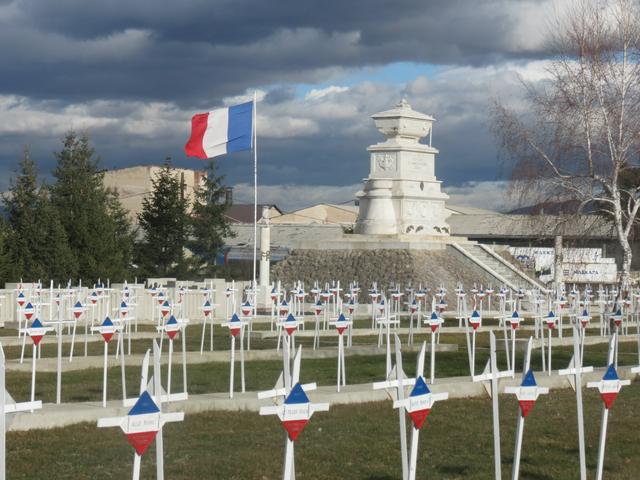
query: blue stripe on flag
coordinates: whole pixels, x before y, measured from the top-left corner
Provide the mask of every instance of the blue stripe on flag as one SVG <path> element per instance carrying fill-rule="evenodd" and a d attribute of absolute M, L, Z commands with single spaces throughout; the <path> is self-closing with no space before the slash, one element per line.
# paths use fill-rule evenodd
<path fill-rule="evenodd" d="M 227 153 L 245 150 L 250 150 L 252 147 L 252 131 L 253 109 L 253 102 L 246 103 L 229 107 L 228 112 L 228 133 Z"/>

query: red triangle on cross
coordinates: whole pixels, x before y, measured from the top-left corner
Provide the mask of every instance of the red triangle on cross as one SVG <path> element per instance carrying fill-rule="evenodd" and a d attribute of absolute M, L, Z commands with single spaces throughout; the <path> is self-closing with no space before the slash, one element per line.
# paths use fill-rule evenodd
<path fill-rule="evenodd" d="M 610 409 L 618 395 L 618 392 L 610 392 L 606 393 L 601 393 L 601 397 L 605 405 L 605 408 Z"/>
<path fill-rule="evenodd" d="M 134 448 L 136 452 L 139 456 L 142 456 L 153 441 L 158 431 L 149 431 L 147 432 L 143 432 L 133 433 L 127 434 L 127 438 L 129 442 Z"/>
<path fill-rule="evenodd" d="M 283 426 L 288 433 L 289 438 L 293 441 L 295 441 L 299 435 L 304 429 L 304 428 L 308 422 L 307 418 L 300 420 L 290 420 L 282 422 Z"/>
<path fill-rule="evenodd" d="M 430 409 L 425 409 L 419 410 L 413 412 L 409 412 L 409 416 L 410 416 L 414 424 L 417 429 L 421 429 L 426 419 L 430 412 Z"/>
<path fill-rule="evenodd" d="M 534 406 L 535 404 L 535 400 L 520 400 L 519 403 L 521 411 L 522 418 L 526 418 Z"/>
<path fill-rule="evenodd" d="M 166 332 L 170 340 L 173 340 L 177 334 L 178 332 L 178 330 L 170 330 Z"/>

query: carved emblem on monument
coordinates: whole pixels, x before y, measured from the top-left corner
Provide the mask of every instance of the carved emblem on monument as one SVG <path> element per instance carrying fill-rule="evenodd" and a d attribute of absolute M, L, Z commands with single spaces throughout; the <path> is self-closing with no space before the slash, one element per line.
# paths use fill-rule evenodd
<path fill-rule="evenodd" d="M 380 152 L 375 154 L 375 160 L 378 171 L 394 171 L 396 163 L 396 152 Z"/>
<path fill-rule="evenodd" d="M 432 206 L 430 202 L 418 201 L 406 201 L 405 204 L 406 213 L 409 218 L 420 219 L 425 219 L 431 217 L 431 212 Z"/>

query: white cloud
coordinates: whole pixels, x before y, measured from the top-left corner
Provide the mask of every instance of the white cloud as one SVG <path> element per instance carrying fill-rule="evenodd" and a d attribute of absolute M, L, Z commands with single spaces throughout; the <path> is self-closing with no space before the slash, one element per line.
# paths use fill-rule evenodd
<path fill-rule="evenodd" d="M 258 185 L 258 203 L 270 203 L 275 204 L 284 211 L 290 211 L 311 206 L 320 203 L 343 204 L 352 204 L 358 191 L 362 190 L 362 184 L 356 184 L 339 186 L 331 185 L 320 185 L 287 184 L 283 185 Z M 443 189 L 451 198 L 446 202 L 451 205 L 474 207 L 503 212 L 517 207 L 516 203 L 510 200 L 506 192 L 508 185 L 508 181 L 471 181 L 458 186 L 445 186 Z M 240 183 L 233 186 L 234 190 L 234 201 L 241 203 L 253 203 L 253 185 L 248 183 Z"/>
<path fill-rule="evenodd" d="M 341 93 L 347 91 L 348 87 L 335 86 L 334 85 L 321 89 L 313 89 L 306 94 L 305 100 L 318 100 L 329 95 L 337 93 Z"/>
<path fill-rule="evenodd" d="M 253 101 L 254 97 L 254 91 L 247 91 L 243 94 L 224 98 L 223 101 L 224 105 L 229 106 L 248 102 Z M 263 101 L 267 93 L 266 91 L 258 88 L 255 92 L 255 97 L 258 103 L 259 102 Z"/>
<path fill-rule="evenodd" d="M 446 203 L 453 205 L 473 207 L 502 212 L 508 211 L 517 207 L 517 203 L 510 199 L 507 193 L 508 181 L 474 181 L 466 182 L 459 186 L 444 186 L 443 190 L 451 197 Z"/>
<path fill-rule="evenodd" d="M 279 103 L 263 102 L 268 92 L 258 89 L 258 131 L 260 136 L 271 138 L 295 138 L 324 134 L 328 136 L 353 135 L 371 135 L 372 129 L 371 114 L 390 107 L 406 95 L 414 108 L 435 115 L 438 121 L 435 131 L 453 129 L 471 119 L 485 122 L 490 99 L 498 94 L 520 96 L 520 77 L 533 82 L 544 78 L 544 62 L 531 62 L 526 64 L 504 64 L 500 66 L 476 67 L 454 67 L 442 70 L 431 78 L 419 77 L 403 86 L 365 81 L 350 87 L 333 85 L 322 89 L 313 89 L 304 98 L 295 97 Z M 37 101 L 14 95 L 0 96 L 0 133 L 16 133 L 48 130 L 57 135 L 72 127 L 94 129 L 109 127 L 126 134 L 150 138 L 178 132 L 183 135 L 188 132 L 190 118 L 194 110 L 180 107 L 171 102 L 153 102 L 114 100 L 98 100 L 60 106 L 54 103 Z M 224 99 L 226 105 L 250 101 L 253 97 L 253 91 Z"/>

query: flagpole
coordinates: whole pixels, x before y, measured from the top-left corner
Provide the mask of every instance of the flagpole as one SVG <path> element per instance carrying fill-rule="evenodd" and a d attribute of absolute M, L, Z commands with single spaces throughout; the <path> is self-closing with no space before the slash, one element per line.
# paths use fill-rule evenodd
<path fill-rule="evenodd" d="M 254 89 L 253 122 L 253 141 L 254 163 L 253 167 L 254 179 L 254 213 L 253 220 L 254 218 L 253 247 L 253 283 L 252 287 L 254 291 L 253 301 L 255 305 L 257 299 L 256 284 L 256 274 L 257 252 L 257 93 Z"/>

